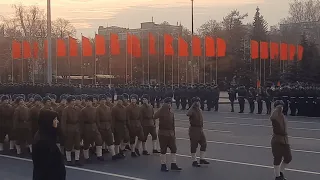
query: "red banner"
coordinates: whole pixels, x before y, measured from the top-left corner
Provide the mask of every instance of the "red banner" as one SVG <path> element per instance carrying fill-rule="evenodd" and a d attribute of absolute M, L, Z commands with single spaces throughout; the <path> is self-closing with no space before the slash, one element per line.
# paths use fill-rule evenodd
<path fill-rule="evenodd" d="M 217 38 L 217 57 L 222 57 L 226 56 L 226 44 L 225 40 L 221 38 Z"/>
<path fill-rule="evenodd" d="M 12 58 L 15 59 L 20 59 L 21 57 L 21 43 L 17 41 L 13 40 L 12 43 Z"/>
<path fill-rule="evenodd" d="M 172 36 L 168 34 L 164 34 L 164 54 L 167 55 L 174 55 L 173 42 L 173 38 Z"/>
<path fill-rule="evenodd" d="M 180 57 L 187 57 L 189 56 L 188 49 L 188 43 L 181 37 L 179 37 L 178 42 L 178 48 L 179 46 L 178 51 L 178 53 Z"/>
<path fill-rule="evenodd" d="M 257 41 L 253 40 L 252 39 L 250 43 L 251 45 L 250 44 L 251 52 L 251 59 L 258 59 L 259 57 L 259 43 Z"/>
<path fill-rule="evenodd" d="M 211 37 L 206 36 L 205 39 L 205 43 L 206 57 L 214 57 L 216 55 L 216 51 L 214 39 Z"/>
<path fill-rule="evenodd" d="M 104 36 L 103 36 L 96 34 L 95 37 L 95 51 L 96 55 L 105 55 L 106 53 L 106 49 L 105 40 Z"/>
<path fill-rule="evenodd" d="M 193 36 L 192 41 L 192 46 L 193 56 L 200 56 L 202 55 L 201 44 L 201 39 L 199 37 L 195 36 Z"/>

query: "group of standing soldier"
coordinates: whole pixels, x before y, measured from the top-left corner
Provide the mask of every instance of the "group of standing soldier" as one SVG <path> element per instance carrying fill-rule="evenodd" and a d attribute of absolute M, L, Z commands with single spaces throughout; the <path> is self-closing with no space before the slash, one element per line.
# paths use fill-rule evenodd
<path fill-rule="evenodd" d="M 175 135 L 175 119 L 172 110 L 172 96 L 158 98 L 164 103 L 154 114 L 154 108 L 150 102 L 155 99 L 148 94 L 139 95 L 131 93 L 131 95 L 124 93 L 120 95 L 117 91 L 116 101 L 108 90 L 107 93 L 96 95 L 75 95 L 61 94 L 58 100 L 56 94 L 47 94 L 43 97 L 38 94 L 14 94 L 8 93 L 1 95 L 0 114 L 0 152 L 6 151 L 5 139 L 8 139 L 9 149 L 7 150 L 20 156 L 26 155 L 27 151 L 32 152 L 31 146 L 33 138 L 38 129 L 39 115 L 41 110 L 49 110 L 57 112 L 59 121 L 57 145 L 65 156 L 68 165 L 82 166 L 82 161 L 80 161 L 80 155 L 83 151 L 83 156 L 86 163 L 91 163 L 91 150 L 95 150 L 94 153 L 99 161 L 104 161 L 104 151 L 109 152 L 112 160 L 119 160 L 125 158 L 125 151 L 131 151 L 131 157 L 139 157 L 141 148 L 143 155 L 149 155 L 146 145 L 148 135 L 152 136 L 153 153 L 156 154 L 160 153 L 161 165 L 161 171 L 168 171 L 166 164 L 167 162 L 166 158 L 167 148 L 170 148 L 171 158 L 171 170 L 182 170 L 176 163 L 176 155 L 177 149 Z M 203 120 L 201 110 L 201 98 L 195 97 L 190 99 L 190 103 L 189 110 L 187 114 L 190 120 L 190 127 L 189 131 L 192 160 L 192 166 L 199 167 L 203 164 L 210 164 L 205 160 L 206 140 L 203 131 Z M 198 162 L 195 153 L 199 143 L 200 145 L 200 161 Z M 159 118 L 159 128 L 157 132 L 155 120 Z M 160 148 L 160 152 L 158 151 L 157 142 L 159 142 Z M 72 161 L 72 152 L 74 152 L 74 161 Z M 48 92 L 54 92 L 53 89 Z M 17 87 L 16 91 L 20 91 Z"/>

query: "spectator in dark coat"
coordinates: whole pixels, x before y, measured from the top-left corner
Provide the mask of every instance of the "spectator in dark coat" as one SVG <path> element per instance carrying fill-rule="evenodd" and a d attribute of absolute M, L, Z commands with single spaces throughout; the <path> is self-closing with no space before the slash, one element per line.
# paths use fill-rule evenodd
<path fill-rule="evenodd" d="M 57 120 L 58 115 L 56 112 L 48 110 L 42 110 L 39 115 L 39 129 L 35 136 L 34 141 L 32 148 L 33 149 L 32 158 L 34 167 L 33 172 L 33 180 L 66 180 L 66 171 L 64 163 L 63 157 L 56 143 L 57 137 L 57 129 L 59 121 Z"/>

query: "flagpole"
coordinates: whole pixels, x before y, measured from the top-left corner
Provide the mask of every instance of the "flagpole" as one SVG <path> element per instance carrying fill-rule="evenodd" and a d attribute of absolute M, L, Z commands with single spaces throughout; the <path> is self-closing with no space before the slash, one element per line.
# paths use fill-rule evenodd
<path fill-rule="evenodd" d="M 203 69 L 204 67 L 203 72 L 203 81 L 205 85 L 206 83 L 206 50 L 205 37 L 204 40 L 204 48 L 203 52 L 204 50 L 203 55 Z"/>
<path fill-rule="evenodd" d="M 57 57 L 58 51 L 58 47 L 57 43 L 58 45 L 57 40 L 56 38 L 56 62 L 55 67 L 56 65 L 55 69 L 56 71 L 56 75 L 55 80 L 57 84 L 58 79 L 57 81 L 58 75 L 58 61 L 57 63 L 58 59 L 58 55 Z"/>
<path fill-rule="evenodd" d="M 71 83 L 71 68 L 70 53 L 70 37 L 68 37 L 68 61 L 69 71 L 68 69 L 69 73 L 69 86 Z"/>
<path fill-rule="evenodd" d="M 186 84 L 188 84 L 188 55 L 186 58 L 186 62 L 185 60 L 186 64 L 185 74 L 186 78 Z"/>
<path fill-rule="evenodd" d="M 269 76 L 271 76 L 272 72 L 272 65 L 271 52 L 271 47 L 272 49 L 271 45 L 271 41 L 269 41 L 269 50 L 270 48 L 269 57 L 269 64 L 270 62 L 269 69 Z"/>
<path fill-rule="evenodd" d="M 266 64 L 266 58 L 264 61 L 264 86 L 265 84 L 266 76 L 265 78 L 266 74 L 266 66 L 265 68 Z"/>
<path fill-rule="evenodd" d="M 174 53 L 173 51 L 172 58 L 172 63 L 171 67 L 172 65 L 171 70 L 171 82 L 172 88 L 173 90 L 174 78 L 174 68 L 173 70 L 174 66 Z M 174 34 L 172 34 L 173 38 L 174 41 Z M 172 44 L 173 46 L 173 43 Z"/>
<path fill-rule="evenodd" d="M 180 57 L 179 50 L 179 39 L 180 35 L 178 35 L 178 46 L 177 61 L 178 61 L 177 64 L 178 62 L 177 67 L 178 68 L 177 71 L 178 75 L 177 76 L 178 79 L 177 80 L 178 88 L 180 85 L 180 60 L 179 55 Z"/>
<path fill-rule="evenodd" d="M 24 62 L 23 64 L 24 58 L 24 39 L 22 42 L 22 59 L 21 66 L 22 64 L 21 73 L 22 71 L 21 77 L 21 81 L 23 84 L 24 78 Z"/>
<path fill-rule="evenodd" d="M 215 65 L 216 73 L 215 77 L 216 75 L 215 80 L 217 82 L 215 82 L 217 85 L 218 75 L 218 57 L 216 52 L 216 62 Z"/>
<path fill-rule="evenodd" d="M 83 70 L 83 45 L 81 45 L 81 54 L 80 58 L 82 59 L 80 59 L 81 63 L 81 67 L 80 65 L 81 71 L 81 78 L 82 76 L 81 81 L 81 86 L 83 86 L 84 77 Z M 81 41 L 83 37 L 83 36 L 81 32 Z"/>
<path fill-rule="evenodd" d="M 51 1 L 49 0 L 47 0 L 47 30 L 48 46 L 48 52 L 47 69 L 47 82 L 50 86 L 52 82 L 52 61 L 51 56 L 52 52 L 51 45 L 52 47 L 51 36 Z"/>
<path fill-rule="evenodd" d="M 158 82 L 159 84 L 161 79 L 160 76 L 160 34 L 158 33 L 157 32 L 158 36 L 158 64 L 157 62 L 158 74 L 157 72 L 158 76 Z"/>
<path fill-rule="evenodd" d="M 35 84 L 35 80 L 34 65 L 34 58 L 32 58 L 32 53 L 33 55 L 32 51 L 32 47 L 31 49 L 31 53 L 30 51 L 31 56 L 32 68 L 32 82 L 34 86 Z M 33 47 L 33 44 L 30 39 L 30 46 Z"/>
<path fill-rule="evenodd" d="M 128 66 L 127 68 L 128 60 L 128 47 L 127 49 L 128 45 L 128 33 L 126 33 L 126 53 L 125 66 L 126 66 L 125 71 L 126 75 L 125 73 L 125 83 L 128 84 L 128 77 L 127 79 L 128 71 Z M 111 34 L 110 37 L 111 39 Z"/>
<path fill-rule="evenodd" d="M 164 76 L 162 77 L 164 78 L 163 83 L 164 81 L 164 85 L 166 85 L 166 62 L 165 64 L 166 60 L 166 57 L 164 52 L 164 59 L 163 63 L 164 65 L 163 70 L 164 74 L 163 72 Z"/>
<path fill-rule="evenodd" d="M 130 44 L 131 50 L 131 58 L 130 62 L 131 61 L 130 63 L 131 67 L 130 65 L 130 70 L 131 78 L 130 76 L 131 82 L 132 84 L 133 82 L 133 44 L 132 35 L 131 37 L 131 46 Z"/>
<path fill-rule="evenodd" d="M 96 87 L 97 81 L 97 61 L 96 48 L 97 48 L 96 45 L 96 38 L 95 39 L 94 48 L 95 46 L 94 51 L 94 84 Z M 96 37 L 96 33 L 95 32 L 95 37 Z"/>
<path fill-rule="evenodd" d="M 200 83 L 200 56 L 198 56 L 198 64 L 197 62 L 198 70 L 198 83 Z"/>
<path fill-rule="evenodd" d="M 147 75 L 148 80 L 148 84 L 150 84 L 150 31 L 148 34 L 148 61 L 147 59 L 148 63 L 147 61 L 148 67 L 147 66 L 148 70 L 147 68 L 148 73 L 148 77 Z"/>
<path fill-rule="evenodd" d="M 111 68 L 112 70 L 111 65 L 111 58 L 112 60 L 111 56 L 111 52 L 110 54 L 111 50 L 111 47 L 110 40 L 108 45 L 110 46 L 108 46 L 109 50 L 107 53 L 109 52 L 109 55 L 107 55 L 108 59 L 108 67 L 109 69 L 108 68 L 109 75 L 112 75 Z M 112 79 L 110 76 L 109 81 L 109 82 L 110 87 L 112 83 Z M 109 33 L 109 39 L 111 39 L 111 33 Z"/>
<path fill-rule="evenodd" d="M 142 66 L 143 70 L 142 73 L 143 77 L 142 75 L 143 83 L 144 85 L 145 83 L 145 69 L 144 60 L 143 45 L 144 35 L 142 31 L 141 33 L 141 37 L 140 35 L 141 39 L 140 37 L 141 41 L 141 54 Z"/>
<path fill-rule="evenodd" d="M 260 64 L 259 72 L 260 70 L 259 75 L 260 76 L 259 79 L 261 84 L 262 76 L 262 71 L 261 73 L 262 69 L 262 65 L 261 52 L 260 53 L 260 57 L 259 55 L 260 61 L 259 66 Z M 261 41 L 259 41 L 259 46 L 260 44 L 259 49 L 261 51 L 260 45 L 261 47 Z"/>
<path fill-rule="evenodd" d="M 14 63 L 13 51 L 12 44 L 11 46 L 11 59 L 12 57 L 11 62 L 11 79 L 12 85 L 14 82 L 14 78 L 13 80 L 14 71 L 13 73 L 14 67 L 13 69 L 14 64 L 13 61 Z"/>

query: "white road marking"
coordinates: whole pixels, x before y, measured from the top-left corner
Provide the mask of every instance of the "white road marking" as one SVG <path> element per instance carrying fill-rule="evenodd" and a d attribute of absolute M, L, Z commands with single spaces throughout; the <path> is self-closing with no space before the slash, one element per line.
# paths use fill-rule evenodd
<path fill-rule="evenodd" d="M 241 119 L 248 120 L 263 121 L 269 121 L 269 119 L 260 119 L 245 117 L 235 117 L 231 116 L 233 117 L 224 117 L 222 118 L 233 119 Z M 310 122 L 302 121 L 298 121 L 288 120 L 289 123 L 293 123 L 308 124 L 320 124 L 319 122 L 312 122 L 308 121 Z"/>
<path fill-rule="evenodd" d="M 207 140 L 207 143 L 222 144 L 227 145 L 240 146 L 256 148 L 269 149 L 271 149 L 271 147 L 258 145 L 243 144 L 239 143 L 224 142 L 220 141 L 215 141 Z M 298 152 L 307 153 L 316 154 L 320 154 L 320 152 L 316 151 L 302 150 L 295 149 L 291 149 L 291 151 Z M 175 138 L 178 140 L 189 141 L 189 139 L 185 138 L 177 138 L 179 137 Z"/>
<path fill-rule="evenodd" d="M 241 162 L 226 160 L 211 158 L 205 158 L 206 160 L 220 162 L 232 164 L 242 165 L 249 166 L 264 168 L 273 169 L 273 166 L 262 165 L 250 163 Z M 286 169 L 286 171 L 296 172 L 300 173 L 316 175 L 320 175 L 320 172 L 307 171 L 305 170 L 294 169 L 288 168 L 290 169 Z M 192 157 L 188 155 L 178 154 L 177 155 L 177 156 L 189 158 L 191 158 Z"/>
<path fill-rule="evenodd" d="M 213 124 L 218 124 L 229 125 L 242 126 L 257 127 L 272 128 L 272 126 L 267 125 L 251 124 L 245 123 L 229 122 L 214 122 L 204 121 L 204 123 Z M 288 127 L 288 129 L 296 130 L 313 131 L 320 131 L 320 129 L 314 129 L 304 128 L 300 128 Z M 176 121 L 189 122 L 188 120 L 176 119 Z"/>
<path fill-rule="evenodd" d="M 147 179 L 138 178 L 130 176 L 128 176 L 117 174 L 111 173 L 100 171 L 88 169 L 75 167 L 70 166 L 66 166 L 66 168 L 80 171 L 88 172 L 98 174 L 110 176 L 120 178 L 132 180 L 145 180 Z M 15 157 L 14 156 L 0 155 L 0 157 L 2 157 L 12 159 L 24 161 L 31 162 L 33 161 L 31 159 Z"/>
<path fill-rule="evenodd" d="M 213 132 L 226 133 L 233 133 L 230 131 L 216 130 L 214 129 L 203 129 L 204 131 Z M 176 127 L 176 129 L 188 129 L 190 128 L 184 127 Z"/>

